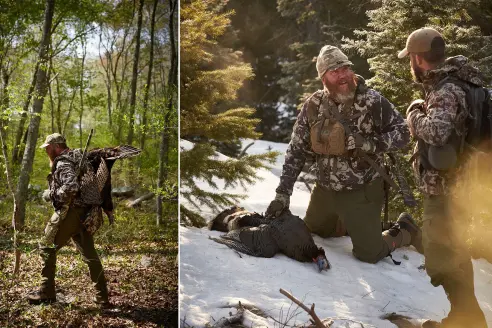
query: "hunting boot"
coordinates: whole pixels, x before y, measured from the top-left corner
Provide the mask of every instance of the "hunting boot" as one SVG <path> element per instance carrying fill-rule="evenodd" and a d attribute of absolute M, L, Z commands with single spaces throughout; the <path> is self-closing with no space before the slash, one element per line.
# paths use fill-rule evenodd
<path fill-rule="evenodd" d="M 410 214 L 404 212 L 400 214 L 400 215 L 395 225 L 394 225 L 389 229 L 383 232 L 383 239 L 386 243 L 389 249 L 390 254 L 397 248 L 404 246 L 412 245 L 421 253 L 423 253 L 422 238 L 422 234 L 420 228 L 416 224 L 410 215 Z"/>
<path fill-rule="evenodd" d="M 410 245 L 414 246 L 420 254 L 424 253 L 422 241 L 422 231 L 415 222 L 410 214 L 404 212 L 400 214 L 397 223 L 401 229 L 409 232 L 411 237 Z"/>
<path fill-rule="evenodd" d="M 92 260 L 87 261 L 89 267 L 90 277 L 94 287 L 96 291 L 96 295 L 93 299 L 95 303 L 101 305 L 99 306 L 105 307 L 109 305 L 109 301 L 107 285 L 102 265 L 99 258 L 95 255 Z"/>
<path fill-rule="evenodd" d="M 28 295 L 27 298 L 30 304 L 52 303 L 56 301 L 55 282 L 56 258 L 56 249 L 48 247 L 43 247 L 40 249 L 43 262 L 43 266 L 41 274 L 42 278 L 41 286 L 38 291 L 33 292 Z"/>
<path fill-rule="evenodd" d="M 479 305 L 474 292 L 473 269 L 471 260 L 459 266 L 463 271 L 464 275 L 459 277 L 447 277 L 443 280 L 442 285 L 446 293 L 451 306 L 450 312 L 447 317 L 443 319 L 440 327 L 446 328 L 449 327 L 464 327 L 487 328 L 487 324 L 485 319 L 484 314 Z"/>
<path fill-rule="evenodd" d="M 104 274 L 101 270 L 101 275 L 96 283 L 95 282 L 96 295 L 93 299 L 94 302 L 100 306 L 104 308 L 109 307 L 110 305 L 108 294 L 108 291 L 106 281 L 104 275 Z"/>

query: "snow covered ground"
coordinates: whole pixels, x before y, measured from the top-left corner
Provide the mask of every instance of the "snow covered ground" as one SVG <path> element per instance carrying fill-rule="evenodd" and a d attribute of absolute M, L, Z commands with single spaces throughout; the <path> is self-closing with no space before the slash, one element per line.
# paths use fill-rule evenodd
<path fill-rule="evenodd" d="M 366 327 L 396 327 L 391 322 L 379 318 L 385 314 L 394 312 L 414 318 L 442 319 L 449 312 L 449 304 L 442 288 L 433 288 L 424 269 L 420 268 L 424 261 L 423 257 L 412 248 L 399 249 L 393 253 L 394 259 L 402 261 L 400 266 L 394 265 L 388 257 L 374 265 L 358 261 L 351 254 L 352 246 L 349 237 L 323 239 L 314 235 L 315 244 L 323 247 L 332 266 L 331 270 L 318 273 L 313 263 L 300 263 L 280 254 L 270 259 L 239 255 L 227 247 L 209 240 L 208 236 L 219 237 L 220 232 L 203 229 L 180 227 L 180 319 L 190 326 L 202 327 L 207 323 L 213 324 L 221 318 L 235 313 L 238 302 L 254 306 L 273 318 L 265 318 L 246 310 L 243 325 L 250 327 L 266 326 L 271 327 L 281 327 L 276 321 L 286 317 L 292 302 L 279 292 L 280 287 L 287 290 L 309 307 L 314 303 L 317 315 L 322 319 L 329 317 L 335 319 L 332 327 L 362 327 L 361 322 Z M 258 177 L 262 179 L 244 191 L 241 187 L 227 191 L 245 194 L 249 197 L 239 205 L 251 211 L 264 212 L 275 194 L 287 145 L 256 140 L 254 145 L 248 149 L 247 154 L 262 153 L 270 149 L 282 152 L 271 170 L 257 170 Z M 475 292 L 490 327 L 492 327 L 492 265 L 484 260 L 474 260 L 475 280 Z M 309 190 L 301 183 L 296 183 L 290 207 L 294 214 L 304 217 L 309 198 Z M 306 323 L 310 316 L 301 309 L 297 309 L 298 315 L 288 322 L 289 326 Z M 203 213 L 209 220 L 217 214 L 204 209 Z M 191 148 L 191 143 L 182 140 L 181 147 Z M 206 183 L 200 183 L 200 187 L 207 188 Z M 251 143 L 245 140 L 244 145 Z"/>

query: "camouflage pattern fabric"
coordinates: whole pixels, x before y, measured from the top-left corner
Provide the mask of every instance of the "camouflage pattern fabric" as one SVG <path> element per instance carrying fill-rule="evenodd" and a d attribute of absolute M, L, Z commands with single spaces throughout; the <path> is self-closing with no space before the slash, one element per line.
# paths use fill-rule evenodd
<path fill-rule="evenodd" d="M 459 137 L 466 133 L 465 121 L 468 115 L 468 107 L 466 103 L 466 93 L 462 88 L 452 82 L 444 83 L 437 91 L 435 88 L 441 80 L 448 76 L 453 76 L 483 86 L 479 71 L 468 63 L 468 59 L 462 55 L 448 58 L 439 68 L 425 73 L 422 79 L 426 97 L 423 107 L 424 111 L 414 110 L 408 114 L 407 121 L 416 136 L 428 144 L 439 146 L 445 145 L 454 131 Z M 417 155 L 412 167 L 421 192 L 431 195 L 437 195 L 446 194 L 449 189 L 450 172 L 423 168 Z M 413 153 L 418 153 L 419 149 L 417 144 Z"/>
<path fill-rule="evenodd" d="M 383 158 L 383 152 L 395 151 L 407 145 L 410 137 L 407 125 L 401 115 L 388 100 L 383 97 L 376 91 L 365 86 L 363 79 L 358 76 L 358 85 L 354 102 L 348 110 L 344 110 L 342 105 L 338 105 L 329 98 L 326 90 L 320 90 L 316 92 L 305 102 L 294 126 L 291 140 L 287 150 L 279 185 L 275 192 L 291 195 L 294 184 L 306 161 L 314 162 L 310 169 L 317 177 L 317 182 L 325 187 L 336 191 L 361 189 L 363 185 L 375 180 L 380 175 L 365 161 L 359 157 L 343 155 L 338 156 L 318 154 L 312 151 L 310 132 L 313 125 L 323 117 L 323 112 L 330 113 L 330 106 L 338 106 L 340 111 L 346 118 L 352 132 L 356 132 L 375 145 L 375 152 L 369 155 L 377 164 L 381 165 Z M 379 118 L 373 118 L 373 112 L 381 113 Z M 373 106 L 377 106 L 378 111 L 373 111 Z M 308 113 L 315 109 L 314 115 Z M 345 136 L 347 143 L 350 136 Z M 376 124 L 375 119 L 381 123 Z"/>
<path fill-rule="evenodd" d="M 322 47 L 317 58 L 316 66 L 319 78 L 321 79 L 324 74 L 329 70 L 335 70 L 343 66 L 353 65 L 351 61 L 349 61 L 347 56 L 338 48 L 330 45 L 326 45 Z"/>
<path fill-rule="evenodd" d="M 64 205 L 72 203 L 72 205 L 78 206 L 97 205 L 101 205 L 101 198 L 97 186 L 95 174 L 90 164 L 87 161 L 82 164 L 80 186 L 76 171 L 82 157 L 82 152 L 79 148 L 74 150 L 69 150 L 63 153 L 56 158 L 53 164 L 52 171 L 48 177 L 48 181 L 50 190 L 50 197 L 53 203 L 53 206 L 57 209 Z"/>
<path fill-rule="evenodd" d="M 59 229 L 60 224 L 65 217 L 68 211 L 69 207 L 68 205 L 63 205 L 60 209 L 55 211 L 45 227 L 43 245 L 41 246 L 48 247 L 53 247 L 55 240 L 56 235 Z"/>
<path fill-rule="evenodd" d="M 60 226 L 70 206 L 85 207 L 91 206 L 100 208 L 102 201 L 97 179 L 92 167 L 87 161 L 82 164 L 80 183 L 76 172 L 82 156 L 82 152 L 80 149 L 68 150 L 59 155 L 54 161 L 51 174 L 47 177 L 50 191 L 50 195 L 55 211 L 45 229 L 45 243 L 52 244 Z M 91 222 L 95 222 L 102 221 L 102 214 L 99 214 L 96 208 L 89 213 L 95 216 Z"/>

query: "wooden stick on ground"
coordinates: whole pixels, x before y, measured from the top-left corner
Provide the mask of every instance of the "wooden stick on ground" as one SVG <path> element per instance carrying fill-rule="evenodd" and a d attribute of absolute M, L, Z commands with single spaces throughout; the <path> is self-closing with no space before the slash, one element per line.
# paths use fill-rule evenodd
<path fill-rule="evenodd" d="M 280 293 L 284 295 L 295 303 L 309 314 L 313 319 L 316 327 L 319 328 L 326 328 L 326 327 L 319 318 L 316 314 L 314 310 L 315 304 L 313 303 L 310 309 L 300 301 L 288 292 L 281 288 Z"/>

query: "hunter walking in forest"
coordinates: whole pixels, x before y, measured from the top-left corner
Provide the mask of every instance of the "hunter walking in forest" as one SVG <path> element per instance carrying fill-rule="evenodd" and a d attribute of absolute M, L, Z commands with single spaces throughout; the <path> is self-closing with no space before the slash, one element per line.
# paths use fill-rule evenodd
<path fill-rule="evenodd" d="M 71 239 L 75 242 L 76 247 L 89 267 L 90 277 L 97 291 L 94 301 L 104 307 L 109 306 L 108 293 L 106 282 L 101 262 L 95 249 L 92 235 L 83 224 L 91 216 L 100 216 L 100 207 L 102 203 L 108 218 L 112 218 L 112 202 L 106 207 L 102 201 L 93 169 L 87 160 L 83 159 L 83 153 L 80 149 L 70 150 L 67 146 L 65 138 L 59 133 L 47 136 L 45 143 L 40 147 L 45 149 L 50 161 L 51 172 L 48 177 L 49 193 L 55 212 L 49 221 L 45 229 L 44 242 L 40 249 L 43 261 L 42 276 L 42 282 L 39 290 L 28 295 L 29 302 L 33 304 L 48 303 L 56 301 L 55 281 L 56 261 L 56 252 Z M 84 181 L 80 178 L 84 174 Z"/>
<path fill-rule="evenodd" d="M 410 135 L 403 118 L 390 102 L 376 91 L 366 86 L 363 78 L 355 74 L 351 69 L 352 64 L 340 49 L 326 44 L 321 50 L 317 59 L 316 67 L 324 88 L 311 95 L 305 103 L 297 118 L 286 154 L 279 186 L 276 190 L 276 196 L 267 209 L 266 216 L 277 216 L 288 208 L 294 184 L 306 161 L 313 162 L 317 180 L 313 190 L 304 221 L 311 231 L 323 237 L 335 236 L 337 222 L 339 218 L 343 221 L 352 240 L 354 256 L 364 262 L 375 263 L 391 254 L 398 247 L 412 245 L 420 249 L 420 230 L 409 214 L 402 214 L 394 227 L 381 233 L 381 213 L 384 197 L 382 165 L 384 153 L 397 151 L 408 144 Z"/>
<path fill-rule="evenodd" d="M 474 291 L 474 278 L 472 262 L 466 246 L 465 228 L 459 226 L 459 222 L 465 222 L 467 208 L 460 205 L 453 191 L 453 185 L 456 180 L 459 166 L 452 163 L 464 160 L 463 146 L 470 131 L 466 124 L 474 107 L 467 101 L 469 89 L 477 87 L 482 88 L 483 84 L 480 72 L 469 64 L 467 58 L 463 56 L 445 58 L 445 41 L 439 32 L 430 28 L 423 28 L 413 32 L 407 39 L 406 48 L 399 53 L 399 59 L 409 55 L 411 71 L 415 81 L 423 85 L 425 92 L 425 100 L 414 100 L 407 110 L 407 120 L 412 136 L 417 139 L 413 165 L 414 172 L 420 189 L 424 195 L 422 236 L 426 269 L 432 284 L 437 287 L 442 285 L 451 304 L 451 309 L 447 317 L 440 323 L 428 321 L 422 327 L 471 327 L 478 328 L 487 327 L 484 315 L 477 301 Z"/>

